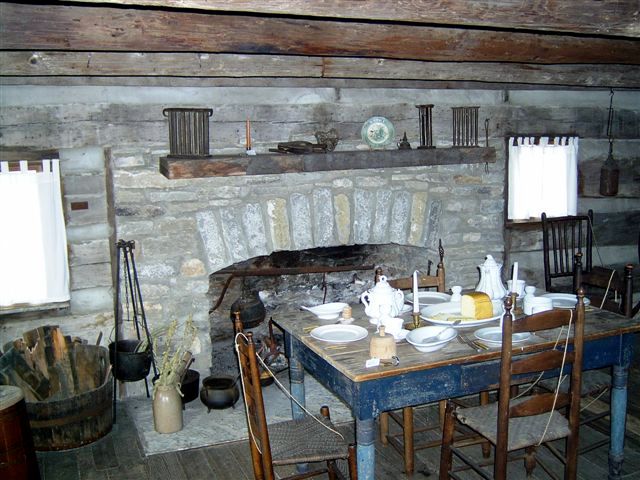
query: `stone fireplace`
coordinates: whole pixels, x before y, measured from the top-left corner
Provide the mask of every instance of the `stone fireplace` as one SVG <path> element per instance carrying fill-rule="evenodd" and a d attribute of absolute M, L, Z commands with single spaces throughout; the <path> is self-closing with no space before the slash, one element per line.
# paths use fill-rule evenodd
<path fill-rule="evenodd" d="M 469 285 L 477 282 L 477 267 L 487 253 L 503 258 L 503 161 L 498 153 L 498 161 L 487 171 L 484 164 L 437 165 L 425 167 L 406 167 L 269 175 L 256 175 L 169 180 L 151 170 L 119 170 L 115 175 L 118 188 L 117 197 L 134 199 L 142 193 L 147 204 L 119 204 L 119 237 L 136 237 L 141 248 L 137 258 L 147 313 L 151 326 L 191 312 L 199 330 L 203 348 L 196 355 L 196 368 L 201 371 L 236 368 L 229 356 L 222 362 L 216 350 L 226 341 L 211 327 L 218 321 L 227 326 L 225 336 L 231 333 L 230 306 L 241 294 L 241 281 L 235 280 L 230 286 L 221 305 L 210 315 L 228 275 L 218 272 L 278 252 L 293 252 L 360 246 L 371 252 L 366 262 L 389 270 L 389 275 L 405 275 L 417 268 L 425 272 L 429 261 L 437 262 L 437 243 L 442 238 L 448 287 L 453 284 Z M 350 282 L 354 273 L 364 282 L 373 280 L 373 270 L 330 274 L 331 278 L 343 275 Z M 301 285 L 322 283 L 322 277 L 301 278 Z M 358 283 L 352 285 L 355 302 L 366 286 Z M 257 288 L 269 292 L 267 286 Z"/>

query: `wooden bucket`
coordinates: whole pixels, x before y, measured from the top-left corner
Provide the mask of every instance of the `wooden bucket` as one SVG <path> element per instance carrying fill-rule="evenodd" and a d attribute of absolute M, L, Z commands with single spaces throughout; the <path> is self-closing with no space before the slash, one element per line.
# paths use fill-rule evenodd
<path fill-rule="evenodd" d="M 9 480 L 40 479 L 38 464 L 34 448 L 24 399 L 24 395 L 19 387 L 7 385 L 0 385 L 0 479 Z"/>
<path fill-rule="evenodd" d="M 79 447 L 96 441 L 111 431 L 113 420 L 113 379 L 109 365 L 108 350 L 104 347 L 89 345 L 75 345 L 76 355 L 84 355 L 86 359 L 95 358 L 94 362 L 82 362 L 86 370 L 83 375 L 88 387 L 98 385 L 94 388 L 89 388 L 81 393 L 64 399 L 26 403 L 35 449 L 41 451 L 62 450 Z"/>

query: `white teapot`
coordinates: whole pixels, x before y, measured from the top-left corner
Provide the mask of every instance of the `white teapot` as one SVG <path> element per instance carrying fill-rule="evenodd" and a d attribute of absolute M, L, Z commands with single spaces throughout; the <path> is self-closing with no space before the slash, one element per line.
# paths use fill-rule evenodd
<path fill-rule="evenodd" d="M 387 281 L 387 276 L 381 275 L 378 282 L 373 288 L 366 291 L 361 295 L 360 300 L 365 306 L 365 312 L 367 316 L 378 319 L 381 315 L 381 306 L 383 312 L 387 312 L 388 316 L 395 317 L 401 313 L 404 302 L 404 295 L 401 290 L 392 288 Z"/>

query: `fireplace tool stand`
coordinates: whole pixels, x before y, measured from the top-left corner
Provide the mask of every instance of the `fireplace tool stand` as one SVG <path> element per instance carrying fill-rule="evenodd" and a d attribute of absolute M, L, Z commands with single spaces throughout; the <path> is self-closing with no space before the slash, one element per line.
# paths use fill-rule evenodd
<path fill-rule="evenodd" d="M 139 346 L 144 343 L 141 336 L 145 335 L 146 346 L 142 351 L 128 352 L 133 359 L 138 353 L 142 359 L 143 365 L 147 360 L 152 365 L 155 379 L 157 371 L 155 362 L 151 335 L 147 324 L 134 257 L 135 242 L 120 240 L 116 244 L 118 252 L 116 264 L 117 272 L 116 292 L 117 296 L 117 302 L 115 316 L 115 322 L 113 350 L 113 367 L 114 377 L 113 400 L 113 421 L 116 422 L 116 404 L 118 380 L 123 381 L 136 381 L 144 379 L 147 398 L 151 397 L 146 375 L 149 371 L 149 363 L 146 364 L 146 371 L 132 377 L 119 375 L 118 363 L 119 357 L 118 353 L 119 329 L 123 322 L 123 309 L 122 302 L 124 297 L 127 321 L 133 321 Z M 121 269 L 121 258 L 125 266 Z M 129 317 L 132 310 L 133 318 Z"/>

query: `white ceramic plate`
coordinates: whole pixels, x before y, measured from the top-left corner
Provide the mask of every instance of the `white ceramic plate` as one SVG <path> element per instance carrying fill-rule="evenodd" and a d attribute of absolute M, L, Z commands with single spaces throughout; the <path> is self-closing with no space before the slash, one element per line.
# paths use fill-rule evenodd
<path fill-rule="evenodd" d="M 475 337 L 488 345 L 496 346 L 500 346 L 502 342 L 502 327 L 486 327 L 477 330 L 475 333 Z M 520 332 L 518 333 L 512 334 L 512 343 L 515 344 L 525 341 L 532 336 L 529 332 Z"/>
<path fill-rule="evenodd" d="M 433 292 L 425 291 L 423 292 L 418 292 L 418 302 L 420 307 L 423 307 L 443 303 L 450 302 L 451 298 L 449 294 L 438 292 Z M 405 295 L 405 300 L 409 303 L 413 304 L 413 293 L 409 293 Z"/>
<path fill-rule="evenodd" d="M 570 309 L 574 308 L 577 302 L 577 297 L 575 294 L 553 293 L 548 293 L 546 294 L 540 295 L 541 297 L 552 298 L 552 303 L 554 308 L 563 308 Z M 591 303 L 588 298 L 584 297 L 584 305 L 586 306 Z"/>
<path fill-rule="evenodd" d="M 411 305 L 404 304 L 401 310 L 400 315 L 407 313 L 413 310 Z"/>
<path fill-rule="evenodd" d="M 438 326 L 427 326 L 411 330 L 406 337 L 406 341 L 415 347 L 418 351 L 425 352 L 430 352 L 438 350 L 442 348 L 457 336 L 457 331 L 453 328 Z M 425 339 L 431 339 L 425 343 Z"/>
<path fill-rule="evenodd" d="M 310 335 L 317 340 L 333 343 L 345 343 L 357 341 L 367 337 L 368 333 L 366 329 L 360 326 L 354 325 L 345 325 L 335 324 L 333 325 L 326 325 L 317 327 L 310 332 Z"/>
<path fill-rule="evenodd" d="M 375 116 L 368 119 L 363 125 L 361 131 L 361 136 L 364 142 L 372 148 L 381 148 L 389 144 L 394 140 L 395 134 L 395 129 L 392 123 L 384 117 L 379 116 Z"/>
<path fill-rule="evenodd" d="M 463 328 L 481 325 L 500 319 L 504 312 L 503 304 L 501 300 L 492 300 L 493 312 L 493 316 L 489 318 L 480 320 L 462 322 L 458 325 L 454 325 L 455 320 L 449 320 L 445 318 L 447 313 L 453 316 L 461 316 L 461 304 L 458 302 L 451 302 L 432 305 L 421 309 L 421 318 L 433 324 L 449 326 L 456 328 Z"/>
<path fill-rule="evenodd" d="M 329 320 L 338 319 L 343 310 L 349 304 L 341 302 L 332 302 L 311 307 L 301 306 L 301 308 L 309 311 L 315 315 L 322 320 Z"/>

